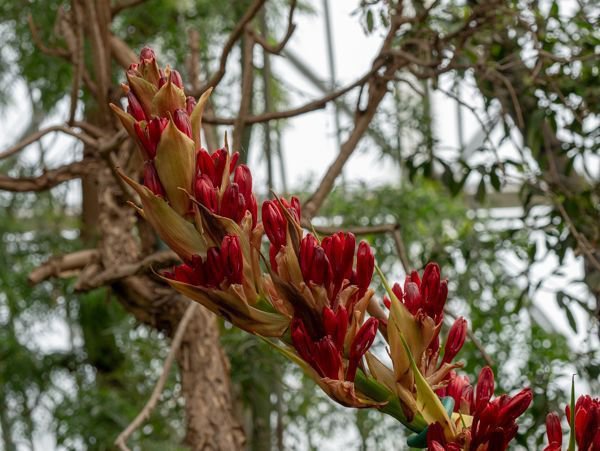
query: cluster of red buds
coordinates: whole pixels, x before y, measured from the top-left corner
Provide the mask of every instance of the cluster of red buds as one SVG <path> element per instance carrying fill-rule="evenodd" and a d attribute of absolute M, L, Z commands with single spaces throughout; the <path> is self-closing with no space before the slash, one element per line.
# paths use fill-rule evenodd
<path fill-rule="evenodd" d="M 427 435 L 428 448 L 435 450 L 447 449 L 454 450 L 506 450 L 510 441 L 516 436 L 518 429 L 516 419 L 523 414 L 532 402 L 533 396 L 531 389 L 527 388 L 522 390 L 514 396 L 504 395 L 491 399 L 494 393 L 494 376 L 491 368 L 485 367 L 481 370 L 475 390 L 469 383 L 468 379 L 452 374 L 453 378 L 458 379 L 454 384 L 451 380 L 446 388 L 446 395 L 451 396 L 454 401 L 454 409 L 463 419 L 467 419 L 471 423 L 453 440 L 447 440 L 440 424 L 436 423 L 430 426 Z"/>
<path fill-rule="evenodd" d="M 573 428 L 570 433 L 574 435 L 575 442 L 579 450 L 586 451 L 600 451 L 600 398 L 593 398 L 588 395 L 582 395 L 577 400 L 574 407 L 574 418 L 572 418 L 571 406 L 567 405 L 565 409 L 566 417 L 569 423 Z M 546 418 L 546 427 L 548 439 L 548 445 L 543 451 L 562 451 L 563 431 L 562 431 L 560 418 L 556 412 L 550 412 Z"/>
<path fill-rule="evenodd" d="M 225 235 L 220 247 L 212 247 L 207 250 L 207 254 L 205 259 L 198 255 L 193 256 L 190 262 L 177 266 L 172 273 L 167 273 L 167 276 L 173 279 L 190 285 L 208 287 L 221 287 L 224 283 L 228 285 L 235 284 L 241 284 L 243 279 L 243 257 L 238 236 Z"/>
<path fill-rule="evenodd" d="M 532 391 L 526 388 L 514 396 L 503 395 L 493 398 L 494 380 L 490 367 L 482 370 L 475 388 L 455 371 L 464 365 L 454 360 L 465 342 L 468 324 L 464 318 L 455 319 L 444 340 L 440 339 L 449 287 L 437 264 L 429 263 L 421 276 L 414 270 L 403 283 L 390 286 L 379 271 L 387 295 L 383 300 L 389 313 L 377 305 L 371 285 L 376 264 L 373 251 L 366 241 L 358 242 L 353 234 L 341 232 L 321 238 L 301 228 L 302 209 L 298 198 L 264 200 L 260 219 L 250 168 L 237 164 L 238 153 L 230 154 L 226 139 L 224 147 L 211 153 L 201 147 L 201 119 L 210 90 L 197 99 L 186 97 L 180 73 L 169 68 L 159 69 L 153 50 L 144 48 L 138 62 L 130 66 L 123 89 L 128 103 L 126 110 L 111 105 L 139 149 L 144 163 L 139 172 L 142 183 L 119 173 L 140 197 L 138 211 L 153 227 L 164 242 L 179 255 L 183 263 L 160 276 L 172 287 L 245 331 L 260 336 L 293 361 L 299 364 L 332 399 L 345 406 L 377 408 L 397 419 L 415 433 L 409 440 L 410 446 L 440 450 L 504 450 L 517 433 L 516 420 L 532 402 Z M 598 399 L 580 398 L 575 409 L 576 438 L 581 450 L 600 450 L 600 409 Z M 549 450 L 560 450 L 562 433 L 557 416 L 548 416 Z M 379 332 L 391 359 L 391 369 L 371 350 Z M 269 242 L 269 259 L 262 258 L 261 249 L 265 234 Z"/>

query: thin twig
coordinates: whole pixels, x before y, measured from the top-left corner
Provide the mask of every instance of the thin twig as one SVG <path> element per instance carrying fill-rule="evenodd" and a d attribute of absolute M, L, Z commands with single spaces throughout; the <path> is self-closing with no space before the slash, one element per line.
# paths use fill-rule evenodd
<path fill-rule="evenodd" d="M 27 146 L 37 141 L 47 134 L 54 132 L 61 132 L 74 137 L 82 141 L 85 145 L 96 148 L 98 147 L 98 141 L 92 137 L 82 132 L 78 132 L 65 125 L 54 125 L 37 131 L 28 136 L 18 143 L 0 153 L 0 159 L 6 158 L 18 152 Z"/>
<path fill-rule="evenodd" d="M 265 51 L 269 53 L 278 55 L 283 49 L 287 44 L 292 35 L 296 28 L 296 24 L 293 23 L 294 12 L 297 5 L 297 0 L 292 0 L 290 6 L 290 10 L 288 16 L 288 20 L 287 29 L 285 34 L 281 41 L 276 45 L 272 45 L 267 42 L 267 37 L 262 35 L 254 30 L 250 30 L 250 34 L 251 33 L 255 42 L 259 44 Z"/>
<path fill-rule="evenodd" d="M 219 67 L 217 71 L 200 90 L 200 92 L 190 94 L 196 96 L 198 96 L 211 87 L 216 87 L 220 82 L 225 74 L 226 66 L 229 55 L 238 39 L 241 37 L 244 32 L 246 25 L 253 19 L 267 0 L 255 0 L 234 28 L 227 40 L 222 50 L 219 62 Z"/>
<path fill-rule="evenodd" d="M 383 60 L 376 62 L 372 68 L 364 75 L 355 81 L 344 87 L 328 94 L 319 99 L 314 100 L 298 107 L 287 110 L 270 112 L 249 116 L 245 120 L 245 124 L 252 124 L 265 122 L 273 120 L 287 119 L 310 112 L 325 108 L 328 103 L 344 95 L 357 87 L 362 86 L 367 83 L 384 64 Z M 218 125 L 234 125 L 236 118 L 220 118 L 209 115 L 203 118 L 203 122 Z"/>
<path fill-rule="evenodd" d="M 127 440 L 135 430 L 141 426 L 150 416 L 157 404 L 168 378 L 173 363 L 181 345 L 187 327 L 192 319 L 198 304 L 191 301 L 178 325 L 167 356 L 163 365 L 162 373 L 154 388 L 152 393 L 146 404 L 136 417 L 119 435 L 114 443 L 121 451 L 130 451 L 126 444 Z"/>

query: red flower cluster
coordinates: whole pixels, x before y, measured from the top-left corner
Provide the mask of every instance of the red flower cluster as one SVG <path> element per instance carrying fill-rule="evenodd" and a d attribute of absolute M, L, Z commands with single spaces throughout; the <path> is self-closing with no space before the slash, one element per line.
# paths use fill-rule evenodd
<path fill-rule="evenodd" d="M 339 232 L 323 239 L 320 245 L 314 236 L 309 233 L 301 241 L 299 257 L 300 266 L 305 283 L 323 286 L 333 308 L 337 307 L 339 301 L 337 297 L 344 283 L 357 286 L 358 290 L 348 301 L 345 306 L 351 312 L 355 303 L 366 292 L 372 279 L 374 268 L 374 255 L 368 243 L 361 241 L 356 252 L 356 269 L 353 269 L 356 241 L 355 236 L 351 233 Z"/>
<path fill-rule="evenodd" d="M 202 148 L 196 155 L 196 177 L 194 185 L 195 196 L 198 201 L 213 213 L 229 218 L 239 224 L 245 215 L 246 211 L 250 211 L 252 218 L 252 227 L 257 224 L 257 202 L 252 190 L 252 174 L 246 165 L 235 166 L 239 156 L 237 152 L 232 155 L 227 169 L 228 153 L 226 149 L 220 149 L 211 154 Z M 233 172 L 233 182 L 230 181 L 230 177 Z"/>
<path fill-rule="evenodd" d="M 374 318 L 369 318 L 358 331 L 350 345 L 347 367 L 344 372 L 343 358 L 345 337 L 348 327 L 348 316 L 345 308 L 341 305 L 335 314 L 332 309 L 324 310 L 323 317 L 323 325 L 326 330 L 325 335 L 316 341 L 312 339 L 306 329 L 303 322 L 300 318 L 293 318 L 291 325 L 292 344 L 300 356 L 315 369 L 320 376 L 336 380 L 354 381 L 359 362 L 374 341 L 378 327 L 378 320 Z"/>
<path fill-rule="evenodd" d="M 593 398 L 588 395 L 583 395 L 578 398 L 575 404 L 575 439 L 578 449 L 584 451 L 600 451 L 600 398 Z M 543 451 L 561 451 L 562 447 L 562 431 L 559 416 L 554 412 L 550 412 L 546 418 L 546 425 L 549 445 Z M 567 418 L 570 425 L 571 419 L 571 409 L 568 404 L 565 409 Z"/>
<path fill-rule="evenodd" d="M 356 267 L 354 268 L 356 241 L 354 234 L 340 232 L 323 239 L 320 245 L 312 234 L 307 234 L 301 241 L 299 255 L 299 264 L 304 282 L 311 288 L 324 291 L 327 302 L 322 311 L 320 319 L 297 309 L 291 328 L 293 345 L 303 359 L 307 362 L 323 377 L 328 377 L 332 379 L 354 381 L 359 361 L 372 344 L 378 329 L 378 319 L 368 318 L 347 344 L 346 337 L 356 303 L 363 297 L 371 281 L 374 268 L 374 256 L 370 247 L 366 242 L 361 241 L 356 252 Z M 344 296 L 339 295 L 346 286 L 355 286 L 354 290 L 344 292 Z M 348 365 L 344 372 L 342 361 L 344 354 L 348 359 Z"/>
<path fill-rule="evenodd" d="M 484 367 L 480 373 L 477 385 L 474 393 L 472 387 L 464 384 L 464 380 L 457 383 L 451 396 L 459 400 L 460 412 L 473 416 L 473 420 L 469 430 L 465 431 L 460 439 L 461 443 L 447 443 L 440 425 L 436 423 L 430 426 L 427 437 L 429 449 L 459 449 L 472 450 L 485 449 L 489 451 L 506 449 L 510 441 L 515 437 L 518 430 L 515 420 L 522 415 L 532 402 L 533 396 L 531 389 L 527 388 L 522 390 L 514 396 L 502 395 L 491 400 L 494 390 L 494 378 L 492 370 L 488 367 Z M 457 391 L 462 385 L 462 392 L 459 397 Z"/>
<path fill-rule="evenodd" d="M 579 449 L 587 451 L 600 451 L 600 398 L 593 398 L 588 395 L 578 397 L 575 407 L 575 437 Z M 570 406 L 566 406 L 566 415 L 569 420 L 571 417 Z"/>
<path fill-rule="evenodd" d="M 206 259 L 202 259 L 202 257 L 195 255 L 190 262 L 182 264 L 174 268 L 173 272 L 164 274 L 169 278 L 195 286 L 201 286 L 211 288 L 219 288 L 224 282 L 228 285 L 235 284 L 241 284 L 243 279 L 243 261 L 239 238 L 235 236 L 228 235 L 223 238 L 220 249 L 216 247 L 212 247 L 208 249 Z"/>
<path fill-rule="evenodd" d="M 439 324 L 443 318 L 443 310 L 447 299 L 448 291 L 447 280 L 441 280 L 439 264 L 433 263 L 427 263 L 421 280 L 417 271 L 412 271 L 410 275 L 406 277 L 403 290 L 399 284 L 395 283 L 392 289 L 397 298 L 404 304 L 411 314 L 416 315 L 422 312 L 430 317 L 434 320 L 435 324 Z M 386 297 L 383 301 L 389 309 L 390 304 L 390 300 Z"/>

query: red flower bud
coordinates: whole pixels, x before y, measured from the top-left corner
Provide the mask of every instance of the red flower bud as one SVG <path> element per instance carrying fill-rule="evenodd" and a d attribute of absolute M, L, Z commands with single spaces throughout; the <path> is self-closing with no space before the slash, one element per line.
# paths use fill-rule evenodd
<path fill-rule="evenodd" d="M 427 446 L 428 450 L 443 451 L 446 449 L 441 445 L 446 445 L 446 441 L 443 429 L 440 423 L 436 422 L 429 425 L 427 432 Z"/>
<path fill-rule="evenodd" d="M 305 268 L 308 273 L 308 278 L 305 277 L 305 283 L 311 281 L 317 285 L 321 285 L 327 288 L 332 278 L 332 269 L 329 261 L 322 247 L 318 246 L 314 246 L 312 253 L 312 259 L 308 261 L 308 255 L 306 254 L 303 256 L 301 248 L 300 261 L 301 268 Z"/>
<path fill-rule="evenodd" d="M 508 425 L 526 411 L 533 399 L 533 394 L 531 388 L 526 388 L 521 391 L 510 399 L 504 406 L 502 406 L 498 414 L 499 424 Z"/>
<path fill-rule="evenodd" d="M 371 317 L 361 327 L 356 334 L 351 344 L 349 356 L 349 363 L 346 375 L 346 380 L 354 381 L 358 364 L 363 356 L 373 343 L 378 329 L 378 319 Z"/>
<path fill-rule="evenodd" d="M 467 322 L 462 316 L 456 319 L 449 332 L 446 343 L 442 364 L 451 362 L 460 350 L 464 344 L 467 332 Z"/>
<path fill-rule="evenodd" d="M 321 244 L 334 270 L 334 281 L 337 289 L 339 288 L 344 280 L 350 280 L 353 268 L 355 247 L 355 236 L 351 233 L 338 232 L 333 235 L 324 238 Z"/>
<path fill-rule="evenodd" d="M 142 129 L 140 122 L 134 122 L 134 129 L 137 136 L 142 145 L 142 147 L 145 152 L 147 159 L 154 159 L 156 152 L 156 146 L 152 145 L 148 137 L 146 130 Z"/>
<path fill-rule="evenodd" d="M 315 354 L 314 356 L 315 368 L 322 377 L 327 377 L 331 379 L 338 380 L 340 379 L 340 371 L 342 367 L 341 355 L 330 336 L 325 336 L 314 344 Z"/>
<path fill-rule="evenodd" d="M 371 247 L 365 241 L 361 241 L 358 246 L 356 270 L 357 278 L 357 284 L 359 288 L 359 295 L 362 295 L 368 288 L 371 282 L 374 269 L 374 256 Z"/>
<path fill-rule="evenodd" d="M 168 124 L 168 118 L 163 118 L 156 117 L 151 119 L 148 123 L 147 127 L 149 139 L 155 149 L 159 142 L 163 131 Z"/>
<path fill-rule="evenodd" d="M 228 154 L 227 150 L 223 149 L 219 149 L 214 152 L 211 156 L 215 170 L 215 176 L 216 180 L 212 180 L 216 187 L 220 188 L 223 178 L 223 174 L 224 172 Z"/>
<path fill-rule="evenodd" d="M 418 310 L 422 307 L 422 300 L 419 288 L 417 284 L 413 282 L 405 283 L 404 292 L 404 303 L 407 309 L 414 315 L 416 314 Z"/>
<path fill-rule="evenodd" d="M 237 236 L 228 235 L 223 238 L 221 246 L 221 259 L 224 275 L 229 284 L 241 284 L 243 277 L 243 258 L 239 240 Z"/>
<path fill-rule="evenodd" d="M 383 302 L 386 308 L 389 309 L 391 308 L 391 302 L 390 298 L 385 295 L 384 294 L 383 301 Z"/>
<path fill-rule="evenodd" d="M 218 287 L 224 279 L 225 275 L 223 269 L 219 249 L 214 247 L 208 249 L 207 254 L 205 268 L 207 273 L 206 282 L 206 286 Z"/>
<path fill-rule="evenodd" d="M 220 215 L 231 219 L 237 223 L 240 223 L 243 218 L 246 208 L 244 196 L 240 193 L 238 183 L 231 183 L 225 190 L 221 202 Z"/>
<path fill-rule="evenodd" d="M 194 97 L 190 96 L 186 97 L 186 112 L 190 117 L 197 103 L 196 99 Z"/>
<path fill-rule="evenodd" d="M 185 134 L 191 139 L 192 137 L 192 128 L 191 124 L 190 119 L 186 111 L 182 109 L 175 109 L 173 116 L 173 120 L 176 126 L 181 132 Z"/>
<path fill-rule="evenodd" d="M 287 221 L 282 214 L 276 201 L 266 200 L 262 206 L 262 219 L 264 226 L 265 232 L 270 242 L 274 245 L 278 252 L 280 248 L 286 244 L 287 226 Z"/>
<path fill-rule="evenodd" d="M 127 93 L 128 105 L 127 111 L 133 116 L 136 121 L 145 121 L 146 117 L 145 113 L 138 99 L 131 90 Z"/>
<path fill-rule="evenodd" d="M 238 184 L 240 191 L 247 201 L 248 201 L 252 193 L 252 176 L 250 170 L 246 165 L 243 164 L 235 168 L 234 176 L 233 181 Z"/>
<path fill-rule="evenodd" d="M 192 285 L 199 285 L 195 269 L 185 263 L 175 267 L 172 272 L 164 274 L 169 278 L 185 283 Z"/>
<path fill-rule="evenodd" d="M 156 150 L 162 134 L 162 132 L 168 123 L 168 119 L 164 118 L 154 118 L 147 122 L 145 129 L 142 129 L 139 122 L 134 123 L 134 129 L 144 148 L 149 159 L 153 159 L 156 155 Z"/>
<path fill-rule="evenodd" d="M 143 182 L 145 186 L 149 189 L 156 195 L 165 198 L 165 191 L 160 181 L 158 174 L 154 165 L 152 161 L 146 161 L 144 165 L 144 169 Z"/>
<path fill-rule="evenodd" d="M 199 149 L 196 155 L 196 170 L 199 175 L 203 175 L 207 176 L 215 187 L 218 186 L 216 182 L 218 178 L 215 171 L 214 162 L 210 154 L 204 149 Z"/>
<path fill-rule="evenodd" d="M 552 412 L 547 415 L 546 420 L 546 429 L 548 440 L 549 445 L 547 449 L 549 451 L 555 450 L 560 450 L 562 445 L 562 431 L 560 419 L 556 412 Z"/>
<path fill-rule="evenodd" d="M 398 300 L 402 302 L 403 300 L 404 295 L 403 291 L 401 287 L 398 283 L 395 283 L 392 288 L 392 291 L 394 294 L 398 299 Z"/>
<path fill-rule="evenodd" d="M 476 388 L 476 412 L 481 413 L 488 403 L 492 396 L 494 391 L 494 377 L 493 372 L 490 367 L 486 366 L 480 372 Z"/>
<path fill-rule="evenodd" d="M 302 321 L 298 318 L 294 318 L 291 323 L 290 327 L 292 342 L 293 345 L 300 357 L 312 366 L 314 366 L 314 361 L 313 357 L 315 352 L 314 349 L 314 345 Z"/>
<path fill-rule="evenodd" d="M 170 79 L 173 84 L 181 89 L 183 89 L 183 83 L 182 78 L 180 74 L 177 70 L 171 70 L 170 73 Z"/>
<path fill-rule="evenodd" d="M 140 61 L 145 62 L 150 62 L 150 61 L 155 59 L 155 52 L 149 47 L 144 47 L 140 52 Z"/>
<path fill-rule="evenodd" d="M 314 256 L 314 251 L 318 244 L 316 239 L 313 235 L 309 233 L 302 240 L 300 246 L 299 261 L 301 270 L 303 277 L 306 282 L 310 279 L 311 268 Z"/>
<path fill-rule="evenodd" d="M 196 200 L 210 210 L 211 212 L 216 213 L 217 211 L 217 191 L 214 187 L 210 178 L 205 175 L 202 175 L 196 179 L 195 184 L 195 194 Z"/>
<path fill-rule="evenodd" d="M 336 346 L 340 352 L 342 352 L 346 333 L 348 326 L 348 314 L 346 309 L 340 305 L 335 313 L 330 307 L 324 307 L 323 312 L 323 327 L 326 334 L 332 337 Z"/>

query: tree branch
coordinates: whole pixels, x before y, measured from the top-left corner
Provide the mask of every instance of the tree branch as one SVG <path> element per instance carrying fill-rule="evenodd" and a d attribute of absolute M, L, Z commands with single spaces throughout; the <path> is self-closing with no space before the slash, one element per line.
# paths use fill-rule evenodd
<path fill-rule="evenodd" d="M 96 249 L 87 249 L 64 255 L 52 257 L 29 273 L 28 280 L 31 285 L 36 285 L 52 277 L 61 277 L 65 274 L 80 269 L 97 260 L 100 252 Z"/>
<path fill-rule="evenodd" d="M 102 286 L 106 286 L 125 278 L 144 272 L 150 269 L 155 265 L 159 267 L 165 267 L 180 262 L 179 258 L 173 251 L 168 250 L 156 252 L 150 255 L 137 262 L 110 267 L 101 272 L 86 278 L 80 278 L 73 288 L 77 291 L 87 291 Z"/>
<path fill-rule="evenodd" d="M 272 45 L 267 42 L 267 37 L 262 35 L 254 30 L 249 31 L 256 43 L 258 43 L 267 52 L 278 55 L 283 49 L 287 44 L 292 35 L 296 28 L 296 24 L 293 23 L 293 18 L 297 2 L 296 0 L 292 0 L 290 6 L 290 10 L 288 16 L 288 20 L 287 29 L 285 34 L 281 41 L 276 45 Z"/>
<path fill-rule="evenodd" d="M 29 177 L 15 178 L 0 174 L 0 190 L 16 192 L 37 192 L 49 189 L 63 182 L 79 178 L 98 169 L 98 160 L 91 158 L 84 158 L 83 160 L 64 165 L 56 169 L 46 171 L 42 175 L 35 177 Z"/>
<path fill-rule="evenodd" d="M 121 451 L 130 451 L 126 444 L 127 440 L 135 430 L 141 426 L 150 416 L 158 402 L 167 380 L 173 363 L 180 347 L 187 327 L 192 319 L 198 304 L 191 301 L 177 327 L 175 334 L 171 343 L 170 349 L 163 365 L 162 373 L 153 390 L 151 395 L 146 404 L 137 416 L 117 438 L 114 443 Z"/>
<path fill-rule="evenodd" d="M 226 65 L 228 57 L 232 50 L 236 41 L 240 38 L 244 31 L 247 24 L 253 19 L 267 0 L 255 0 L 240 20 L 235 26 L 228 38 L 224 46 L 220 57 L 218 70 L 200 90 L 201 91 L 190 94 L 197 97 L 211 87 L 215 87 L 218 85 L 225 74 Z"/>
<path fill-rule="evenodd" d="M 94 148 L 98 148 L 98 141 L 84 132 L 78 132 L 66 125 L 54 125 L 37 131 L 11 147 L 0 153 L 0 159 L 6 158 L 18 152 L 27 146 L 37 141 L 47 134 L 54 132 L 61 132 L 67 134 L 76 138 L 83 142 L 86 145 Z"/>

